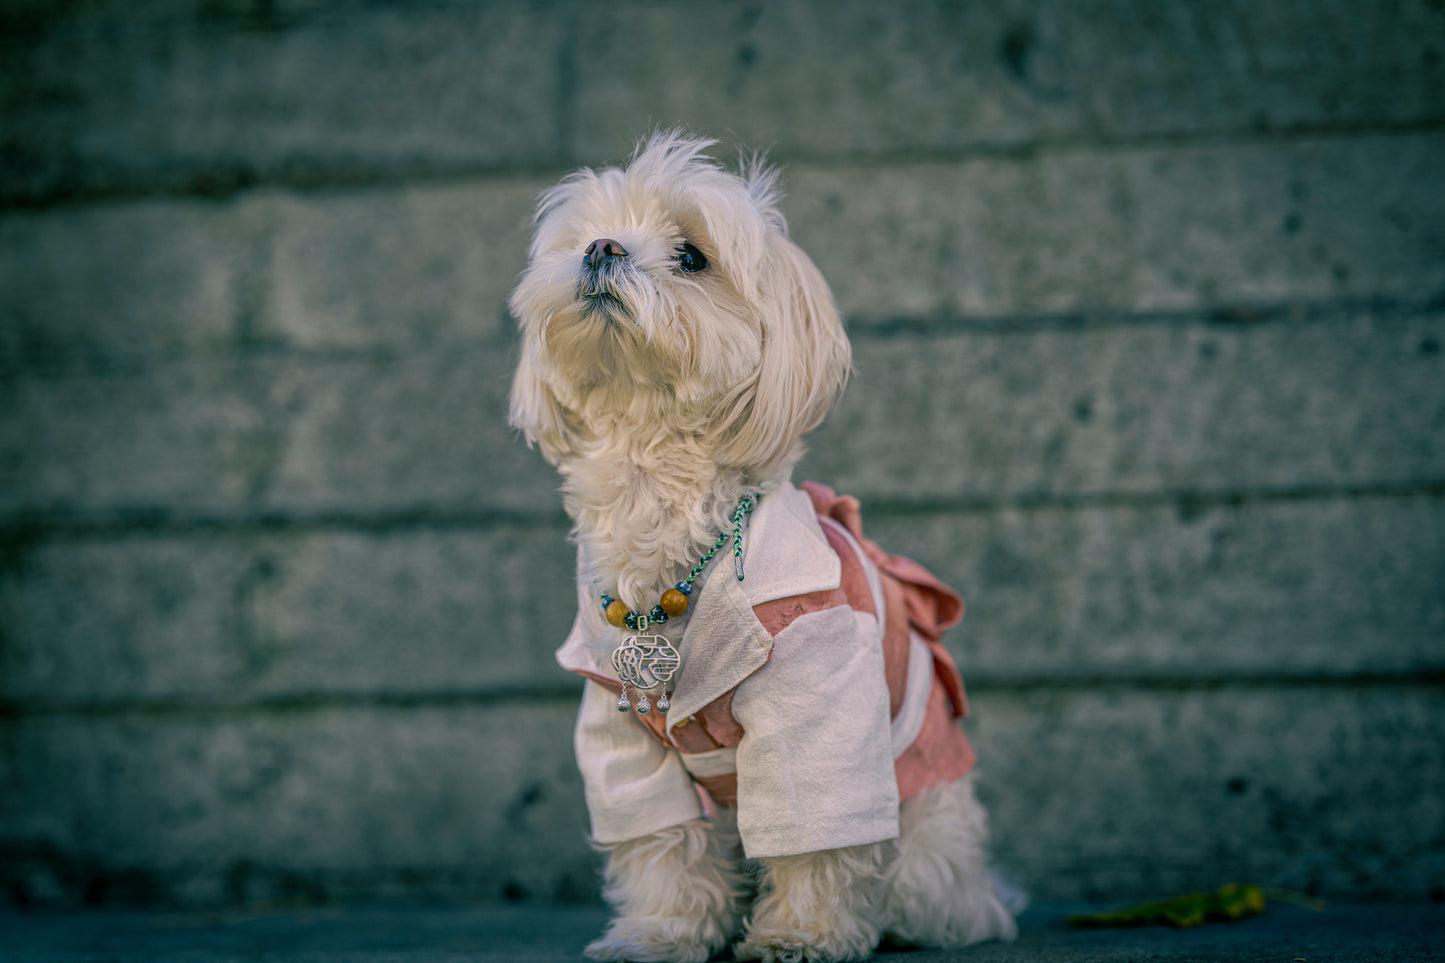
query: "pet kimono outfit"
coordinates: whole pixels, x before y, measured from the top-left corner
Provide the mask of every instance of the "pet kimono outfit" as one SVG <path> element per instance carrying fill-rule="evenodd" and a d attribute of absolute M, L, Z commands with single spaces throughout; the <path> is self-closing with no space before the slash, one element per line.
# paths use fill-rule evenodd
<path fill-rule="evenodd" d="M 940 638 L 962 616 L 962 599 L 914 562 L 886 554 L 862 535 L 857 501 L 808 482 L 801 489 L 788 484 L 763 496 L 750 517 L 744 543 L 745 580 L 738 582 L 729 564 L 712 565 L 697 582 L 685 616 L 649 631 L 667 632 L 682 661 L 670 688 L 671 711 L 643 716 L 617 711 L 616 699 L 623 690 L 610 658 L 626 634 L 606 622 L 595 587 L 579 578 L 579 616 L 556 657 L 563 667 L 588 677 L 574 737 L 596 843 L 628 841 L 695 818 L 704 812 L 703 792 L 719 805 L 736 805 L 741 840 L 748 858 L 787 855 L 876 842 L 899 835 L 899 802 L 930 786 L 955 780 L 972 769 L 975 753 L 955 720 L 967 712 L 961 679 Z M 579 550 L 579 573 L 589 569 Z"/>

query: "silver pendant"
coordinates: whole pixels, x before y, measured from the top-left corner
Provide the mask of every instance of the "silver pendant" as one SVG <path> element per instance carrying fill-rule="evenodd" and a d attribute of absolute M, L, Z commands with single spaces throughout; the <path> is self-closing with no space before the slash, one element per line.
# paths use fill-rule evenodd
<path fill-rule="evenodd" d="M 647 691 L 670 682 L 680 664 L 680 655 L 667 639 L 661 636 L 640 634 L 628 637 L 612 654 L 612 664 L 620 680 L 640 690 Z M 664 710 L 659 703 L 660 712 Z"/>

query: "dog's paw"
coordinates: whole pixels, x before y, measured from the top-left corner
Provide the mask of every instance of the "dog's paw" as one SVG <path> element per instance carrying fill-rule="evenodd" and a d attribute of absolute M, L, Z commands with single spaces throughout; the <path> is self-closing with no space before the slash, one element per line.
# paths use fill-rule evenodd
<path fill-rule="evenodd" d="M 881 930 L 876 912 L 877 882 L 876 875 L 883 857 L 881 844 L 859 846 L 779 857 L 761 858 L 761 894 L 746 925 L 746 937 L 733 948 L 737 959 L 760 960 L 771 963 L 850 963 L 867 959 L 880 942 Z"/>
<path fill-rule="evenodd" d="M 843 963 L 865 960 L 870 956 L 874 947 L 870 945 L 863 945 L 864 941 L 852 941 L 826 936 L 804 943 L 798 933 L 778 933 L 770 934 L 754 929 L 746 938 L 734 946 L 733 953 L 736 960 L 757 960 L 763 963 Z"/>
<path fill-rule="evenodd" d="M 586 947 L 584 953 L 589 959 L 617 963 L 704 963 L 727 942 L 715 925 L 684 917 L 638 917 L 634 918 L 618 918 L 611 921 L 605 933 Z"/>
<path fill-rule="evenodd" d="M 800 945 L 783 943 L 767 943 L 751 936 L 734 946 L 734 957 L 738 960 L 759 960 L 763 963 L 803 963 L 816 958 L 808 955 L 806 949 Z"/>
<path fill-rule="evenodd" d="M 878 930 L 857 920 L 839 919 L 836 926 L 808 925 L 799 920 L 788 921 L 781 919 L 770 921 L 763 917 L 750 924 L 745 938 L 734 946 L 734 957 L 739 960 L 758 960 L 768 963 L 846 963 L 868 959 L 878 944 Z"/>

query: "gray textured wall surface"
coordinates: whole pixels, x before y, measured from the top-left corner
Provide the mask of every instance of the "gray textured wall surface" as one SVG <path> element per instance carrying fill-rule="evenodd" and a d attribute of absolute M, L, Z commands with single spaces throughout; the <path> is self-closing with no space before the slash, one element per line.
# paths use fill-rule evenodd
<path fill-rule="evenodd" d="M 569 740 L 577 686 L 550 657 L 572 619 L 571 559 L 551 471 L 505 427 L 505 396 L 516 344 L 504 301 L 524 258 L 531 199 L 571 167 L 619 161 L 651 126 L 676 124 L 773 150 L 794 234 L 833 284 L 854 338 L 858 374 L 799 472 L 861 496 L 873 535 L 962 588 L 970 613 L 949 640 L 966 676 L 999 862 L 1037 895 L 1107 899 L 1243 880 L 1353 897 L 1442 897 L 1445 884 L 1445 11 L 1437 0 L 1328 3 L 1317 0 L 933 3 L 369 2 L 362 0 L 28 0 L 0 6 L 0 902 L 211 904 L 385 898 L 593 900 L 596 868 Z"/>

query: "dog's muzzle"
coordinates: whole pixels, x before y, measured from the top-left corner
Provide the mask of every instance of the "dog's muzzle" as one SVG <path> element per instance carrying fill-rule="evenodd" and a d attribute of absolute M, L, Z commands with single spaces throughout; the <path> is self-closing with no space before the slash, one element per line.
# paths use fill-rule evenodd
<path fill-rule="evenodd" d="M 618 274 L 624 272 L 629 266 L 627 250 L 615 239 L 599 238 L 590 243 L 584 251 L 577 293 L 589 314 L 599 314 L 610 321 L 620 320 L 626 316 L 627 312 L 616 291 L 615 282 Z"/>

